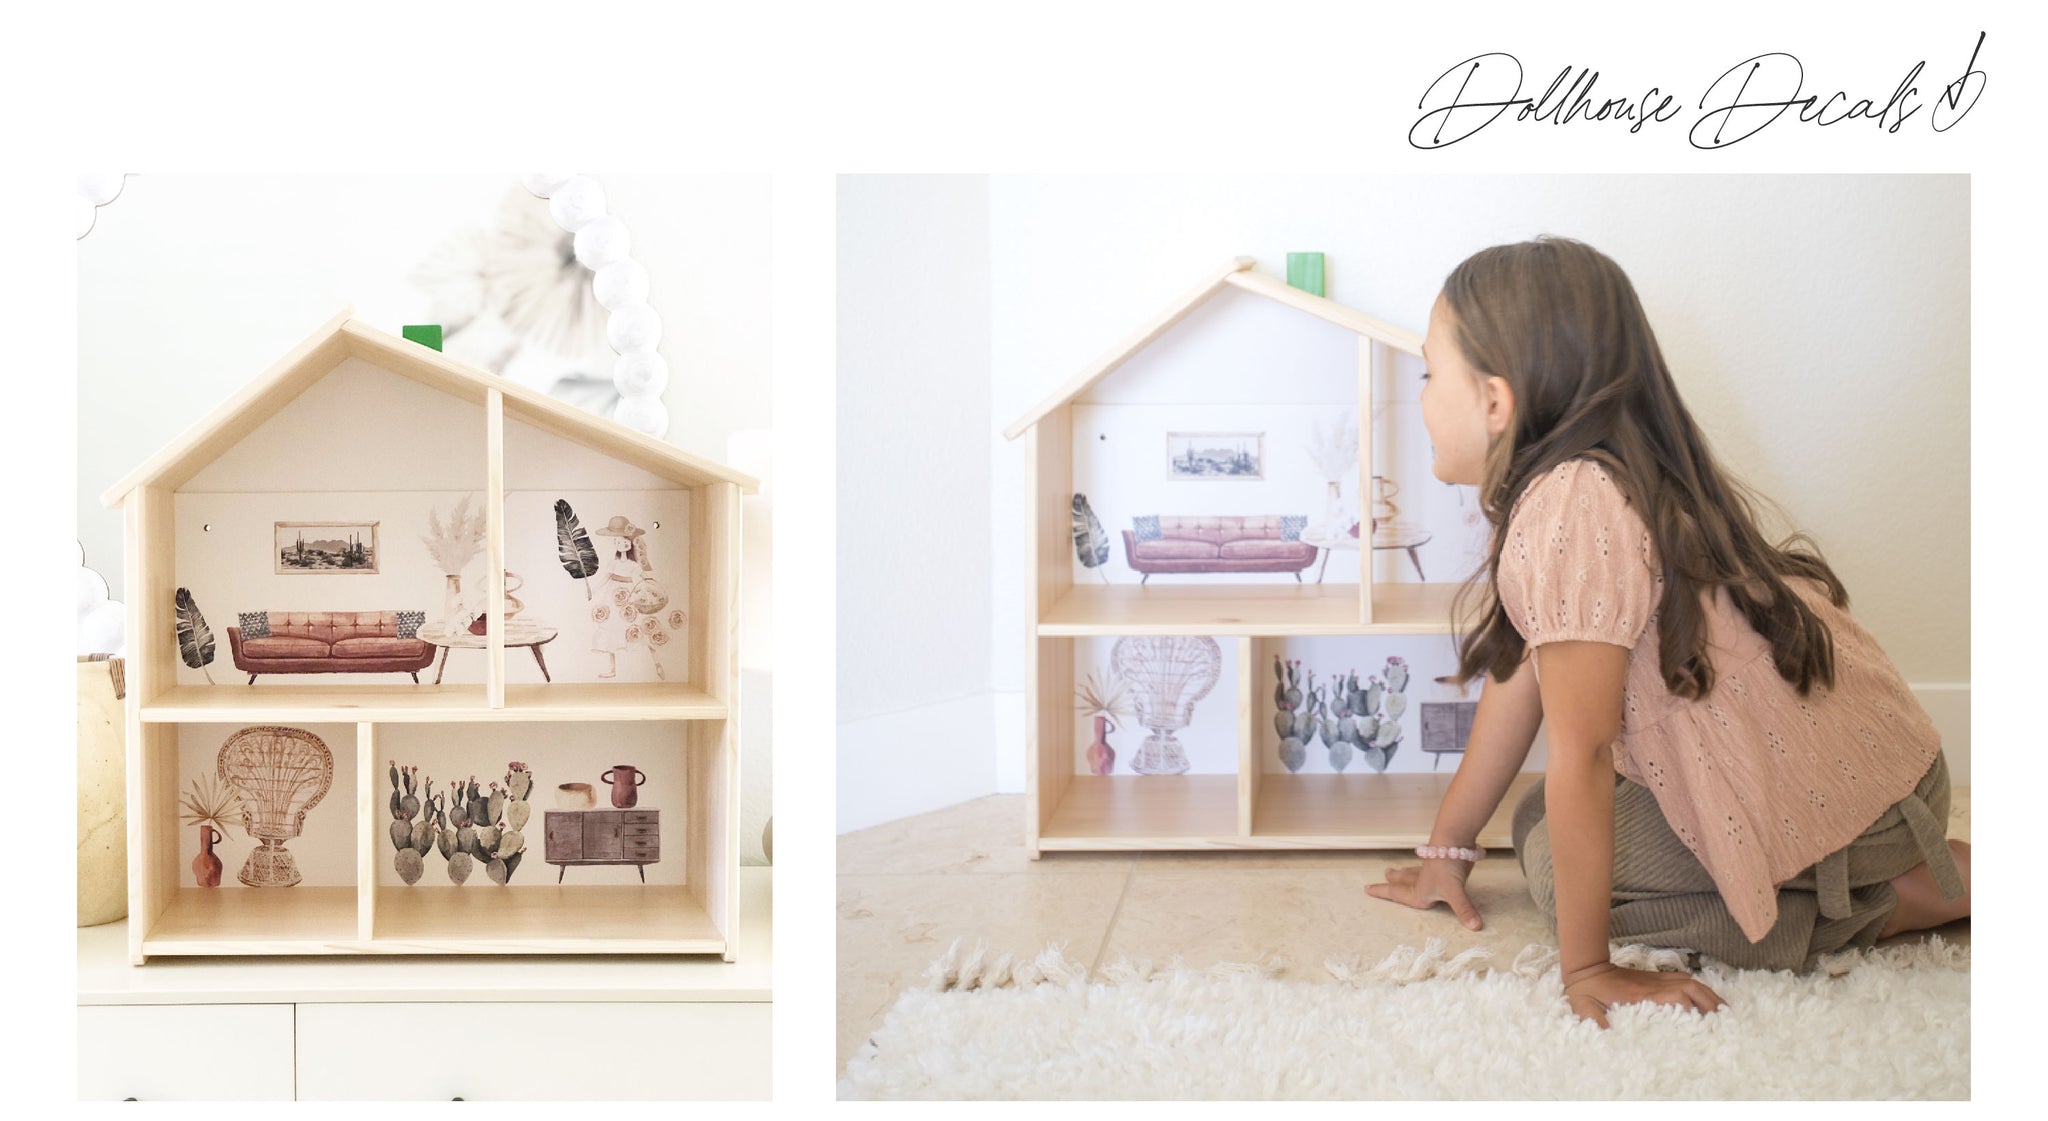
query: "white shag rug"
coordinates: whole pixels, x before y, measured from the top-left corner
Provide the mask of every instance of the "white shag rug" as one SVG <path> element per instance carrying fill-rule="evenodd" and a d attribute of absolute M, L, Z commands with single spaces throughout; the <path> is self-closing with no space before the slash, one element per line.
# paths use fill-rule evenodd
<path fill-rule="evenodd" d="M 1504 970 L 1480 946 L 1448 958 L 1443 939 L 1400 949 L 1371 966 L 1358 959 L 1328 961 L 1332 983 L 1279 980 L 1280 960 L 1191 971 L 1124 960 L 1105 968 L 1100 982 L 1054 947 L 1028 961 L 952 949 L 928 971 L 926 987 L 903 994 L 849 1066 L 838 1088 L 841 1099 L 1968 1099 L 1970 1086 L 1969 950 L 1932 937 L 1927 942 L 1834 956 L 1811 974 L 1735 970 L 1707 957 L 1694 972 L 1729 1003 L 1711 1016 L 1665 1006 L 1629 1005 L 1609 1012 L 1610 1031 L 1575 1019 L 1563 1000 L 1554 948 L 1531 944 Z M 1613 960 L 1637 968 L 1683 968 L 1679 951 L 1616 945 Z"/>

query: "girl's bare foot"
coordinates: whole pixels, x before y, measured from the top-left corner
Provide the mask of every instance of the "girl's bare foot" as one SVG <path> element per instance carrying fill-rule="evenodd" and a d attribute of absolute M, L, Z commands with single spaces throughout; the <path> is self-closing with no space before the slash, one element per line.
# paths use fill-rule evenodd
<path fill-rule="evenodd" d="M 1901 933 L 1934 928 L 1969 916 L 1971 899 L 1970 844 L 1959 840 L 1949 840 L 1948 844 L 1965 887 L 1963 894 L 1954 900 L 1944 899 L 1928 865 L 1923 863 L 1891 881 L 1898 898 L 1898 903 L 1891 917 L 1881 930 L 1879 937 L 1884 938 Z"/>

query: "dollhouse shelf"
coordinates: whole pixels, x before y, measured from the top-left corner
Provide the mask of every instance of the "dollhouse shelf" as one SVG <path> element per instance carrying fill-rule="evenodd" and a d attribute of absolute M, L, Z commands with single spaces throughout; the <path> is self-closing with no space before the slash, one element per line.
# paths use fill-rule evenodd
<path fill-rule="evenodd" d="M 1286 849 L 1401 849 L 1425 841 L 1452 774 L 1258 775 L 1248 822 L 1239 808 L 1246 803 L 1238 775 L 1128 776 L 1073 776 L 1040 836 L 1039 848 L 1046 851 Z M 1513 805 L 1541 776 L 1518 775 L 1496 813 L 1479 834 L 1479 844 L 1491 848 L 1509 848 Z"/>
<path fill-rule="evenodd" d="M 1260 777 L 1252 820 L 1252 837 L 1259 847 L 1354 848 L 1406 848 L 1426 841 L 1438 809 L 1453 777 L 1452 773 L 1356 773 L 1327 775 L 1266 774 Z M 1512 813 L 1520 797 L 1541 778 L 1535 774 L 1520 774 L 1513 781 L 1499 807 L 1479 833 L 1478 844 L 1488 848 L 1510 848 Z"/>
<path fill-rule="evenodd" d="M 1450 623 L 1455 584 L 1381 583 L 1374 588 L 1373 623 L 1361 622 L 1360 595 L 1356 585 L 1177 585 L 1165 584 L 1078 584 L 1066 590 L 1038 622 L 1037 633 L 1044 636 L 1126 635 L 1423 635 L 1452 633 Z"/>
<path fill-rule="evenodd" d="M 462 888 L 421 886 L 377 889 L 372 937 L 360 938 L 359 892 L 353 887 L 297 887 L 287 890 L 181 889 L 144 939 L 144 953 L 151 956 L 506 953 L 719 953 L 727 947 L 706 909 L 683 886 L 631 887 L 529 885 L 504 887 L 487 884 Z"/>
<path fill-rule="evenodd" d="M 1358 582 L 1305 584 L 1279 577 L 1264 583 L 1204 583 L 1200 573 L 1155 576 L 1149 583 L 1106 583 L 1078 566 L 1073 528 L 1080 418 L 1091 389 L 1217 294 L 1231 288 L 1261 296 L 1356 335 L 1357 496 L 1370 493 L 1374 472 L 1374 386 L 1390 384 L 1398 354 L 1419 358 L 1421 339 L 1413 332 L 1255 272 L 1253 259 L 1239 256 L 1210 271 L 1158 314 L 1004 430 L 1024 446 L 1026 491 L 1024 519 L 1028 850 L 1263 849 L 1404 849 L 1426 842 L 1452 773 L 1264 774 L 1274 732 L 1259 699 L 1273 690 L 1272 662 L 1279 640 L 1307 636 L 1455 636 L 1472 621 L 1454 616 L 1461 584 L 1378 581 L 1372 549 L 1350 550 Z M 1150 634 L 1237 638 L 1237 664 L 1224 670 L 1225 682 L 1235 678 L 1238 762 L 1234 775 L 1080 775 L 1075 689 L 1092 666 L 1080 664 L 1087 638 Z M 1479 839 L 1486 846 L 1507 846 L 1514 800 L 1539 776 L 1522 774 Z M 1255 385 L 1240 400 L 1259 400 Z"/>
<path fill-rule="evenodd" d="M 364 952 L 404 953 L 529 952 L 533 953 L 616 952 L 671 953 L 719 952 L 725 943 L 705 908 L 683 886 L 625 887 L 533 885 L 477 890 L 473 887 L 383 887 L 377 891 L 374 935 Z M 537 864 L 532 871 L 543 876 L 547 867 Z"/>
<path fill-rule="evenodd" d="M 352 887 L 299 887 L 272 890 L 180 888 L 163 914 L 151 925 L 143 950 L 150 955 L 273 954 L 307 954 L 335 952 L 334 947 L 353 939 L 357 932 L 357 890 Z"/>
<path fill-rule="evenodd" d="M 345 722 L 443 722 L 544 720 L 716 720 L 728 717 L 728 706 L 688 683 L 563 683 L 550 685 L 507 685 L 504 708 L 489 707 L 484 686 L 381 685 L 277 687 L 255 686 L 176 686 L 141 706 L 144 723 L 324 721 Z"/>

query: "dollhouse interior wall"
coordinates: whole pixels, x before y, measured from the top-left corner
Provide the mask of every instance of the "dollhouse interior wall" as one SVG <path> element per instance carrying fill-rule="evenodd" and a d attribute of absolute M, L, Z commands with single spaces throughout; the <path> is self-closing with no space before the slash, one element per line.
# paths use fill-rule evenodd
<path fill-rule="evenodd" d="M 1142 576 L 1128 565 L 1122 534 L 1142 514 L 1304 516 L 1310 531 L 1341 523 L 1344 530 L 1370 516 L 1370 494 L 1361 505 L 1356 459 L 1337 473 L 1338 499 L 1333 510 L 1326 475 L 1309 452 L 1318 432 L 1357 431 L 1359 335 L 1258 295 L 1231 288 L 1220 291 L 1076 400 L 1074 407 L 1074 490 L 1085 495 L 1111 541 L 1110 561 L 1093 570 L 1074 560 L 1075 583 L 1138 583 Z M 1396 483 L 1397 520 L 1430 536 L 1416 551 L 1423 573 L 1441 581 L 1464 573 L 1481 558 L 1485 531 L 1472 488 L 1446 485 L 1433 477 L 1428 439 L 1419 412 L 1421 361 L 1403 355 L 1376 374 L 1372 470 Z M 1193 477 L 1168 461 L 1189 443 L 1199 447 L 1244 447 L 1257 459 L 1253 478 L 1222 474 Z M 1153 585 L 1297 583 L 1291 573 L 1154 574 Z M 1358 583 L 1357 554 L 1341 552 L 1303 571 L 1302 582 Z M 1374 560 L 1381 581 L 1417 581 L 1416 563 L 1397 551 L 1381 550 Z"/>
<path fill-rule="evenodd" d="M 1386 759 L 1384 773 L 1454 773 L 1462 757 L 1461 751 L 1484 682 L 1477 678 L 1460 687 L 1452 681 L 1457 665 L 1455 639 L 1450 636 L 1373 636 L 1300 636 L 1260 639 L 1252 675 L 1254 686 L 1253 752 L 1263 774 L 1289 774 L 1275 726 L 1275 658 L 1298 663 L 1299 687 L 1306 697 L 1297 713 L 1305 715 L 1314 702 L 1307 697 L 1312 687 L 1323 694 L 1323 718 L 1335 717 L 1338 702 L 1333 680 L 1355 675 L 1362 690 L 1375 681 L 1392 682 L 1390 659 L 1401 658 L 1409 674 L 1404 689 L 1405 711 L 1396 719 L 1401 735 Z M 1321 737 L 1307 744 L 1301 765 L 1292 774 L 1370 773 L 1377 770 L 1356 749 L 1334 748 Z M 1542 771 L 1547 757 L 1547 736 L 1539 730 L 1521 770 Z M 1383 693 L 1377 716 L 1391 716 L 1391 709 Z"/>
<path fill-rule="evenodd" d="M 510 761 L 523 762 L 534 777 L 530 819 L 523 832 L 528 854 L 508 885 L 511 889 L 562 884 L 569 887 L 640 884 L 639 872 L 632 866 L 578 865 L 563 871 L 545 862 L 545 814 L 550 811 L 591 808 L 610 811 L 612 786 L 601 779 L 616 768 L 630 767 L 645 775 L 634 809 L 660 811 L 660 860 L 643 868 L 649 885 L 681 885 L 687 883 L 688 781 L 686 733 L 681 722 L 614 721 L 599 723 L 531 722 L 496 722 L 452 736 L 453 727 L 429 724 L 379 725 L 377 747 L 386 758 L 376 761 L 375 805 L 383 807 L 389 796 L 386 760 L 419 767 L 419 778 L 433 778 L 436 793 L 445 791 L 450 781 L 474 778 L 486 793 L 493 782 L 504 786 Z M 393 860 L 396 850 L 385 837 L 377 847 L 378 886 L 404 887 Z M 447 865 L 436 850 L 427 855 L 426 872 L 415 886 L 448 886 Z M 558 788 L 571 783 L 589 784 L 596 804 L 588 808 Z M 465 888 L 497 889 L 480 868 L 474 870 Z M 385 812 L 377 813 L 380 828 L 387 828 Z"/>
<path fill-rule="evenodd" d="M 485 407 L 349 357 L 200 470 L 174 493 L 175 585 L 189 589 L 216 638 L 215 660 L 203 670 L 176 663 L 179 685 L 247 683 L 234 665 L 226 631 L 243 612 L 419 610 L 432 622 L 444 618 L 445 578 L 420 540 L 432 512 L 445 522 L 465 497 L 472 517 L 485 508 Z M 281 571 L 273 550 L 278 522 L 374 524 L 374 571 Z M 260 675 L 256 687 L 410 683 L 407 674 Z M 452 656 L 444 680 L 450 685 L 483 683 L 484 659 Z M 480 551 L 461 574 L 465 597 L 481 603 L 488 563 Z"/>
<path fill-rule="evenodd" d="M 505 422 L 506 568 L 523 579 L 515 594 L 524 604 L 519 616 L 545 622 L 561 635 L 544 648 L 549 670 L 557 681 L 684 682 L 691 673 L 688 627 L 698 621 L 689 603 L 692 492 L 679 484 L 508 416 Z M 668 600 L 657 613 L 668 640 L 657 647 L 638 635 L 621 645 L 618 632 L 594 617 L 600 609 L 612 616 L 621 609 L 618 593 L 632 594 L 649 577 Z M 598 555 L 600 571 L 587 580 L 571 577 L 559 560 L 556 502 L 566 501 Z M 507 651 L 508 684 L 541 683 L 539 667 L 522 651 Z M 636 539 L 602 533 L 616 518 L 641 533 Z M 633 559 L 618 556 L 629 539 L 635 543 Z M 633 625 L 646 617 L 633 613 Z"/>
<path fill-rule="evenodd" d="M 1235 774 L 1238 768 L 1238 647 L 1245 639 L 1223 636 L 1215 639 L 1220 653 L 1220 669 L 1214 686 L 1191 707 L 1189 726 L 1173 733 L 1187 756 L 1189 774 Z M 1075 675 L 1094 674 L 1097 681 L 1111 680 L 1113 651 L 1118 639 L 1103 637 L 1075 638 Z M 1150 733 L 1134 715 L 1117 718 L 1108 738 L 1116 755 L 1113 774 L 1132 774 L 1131 762 Z M 1074 712 L 1075 774 L 1091 774 L 1087 753 L 1094 739 L 1093 714 Z"/>
<path fill-rule="evenodd" d="M 451 607 L 448 580 L 423 541 L 433 517 L 446 526 L 462 502 L 468 518 L 480 518 L 488 498 L 484 407 L 350 357 L 205 467 L 175 493 L 176 585 L 190 590 L 216 637 L 216 661 L 204 670 L 176 665 L 180 685 L 247 683 L 234 666 L 225 630 L 245 611 L 422 611 L 429 623 L 472 617 L 488 609 L 488 559 L 481 550 L 460 571 L 460 603 Z M 519 605 L 512 618 L 557 630 L 542 648 L 547 673 L 524 647 L 507 650 L 507 684 L 553 681 L 683 682 L 689 679 L 689 491 L 673 482 L 508 417 L 505 424 L 505 561 Z M 374 524 L 375 571 L 280 571 L 272 552 L 279 522 Z M 605 567 L 588 581 L 571 577 L 558 560 L 556 501 L 569 501 Z M 637 592 L 647 576 L 668 599 L 656 613 L 667 639 L 658 646 L 641 632 L 645 618 L 635 607 L 628 625 L 605 627 L 596 612 L 619 613 L 618 594 Z M 257 688 L 411 683 L 407 674 L 259 675 Z M 482 685 L 487 668 L 483 652 L 457 649 L 421 677 L 451 685 Z M 615 555 L 625 538 L 601 534 L 615 516 L 640 531 L 649 568 Z"/>
<path fill-rule="evenodd" d="M 299 887 L 349 887 L 356 883 L 358 730 L 355 724 L 304 723 L 292 725 L 317 737 L 332 756 L 333 774 L 331 788 L 306 813 L 299 836 L 283 843 L 302 877 Z M 185 724 L 176 726 L 179 797 L 190 796 L 194 781 L 217 783 L 218 756 L 225 741 L 246 726 L 238 724 Z M 250 837 L 238 815 L 231 816 L 213 853 L 222 861 L 221 889 L 245 889 L 237 875 L 258 843 Z M 200 828 L 183 822 L 178 829 L 178 886 L 198 887 L 192 864 L 200 849 Z"/>

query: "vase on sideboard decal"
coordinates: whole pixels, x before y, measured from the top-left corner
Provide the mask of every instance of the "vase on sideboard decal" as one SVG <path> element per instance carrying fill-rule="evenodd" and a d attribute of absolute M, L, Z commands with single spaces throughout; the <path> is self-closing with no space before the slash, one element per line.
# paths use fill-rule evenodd
<path fill-rule="evenodd" d="M 611 801 L 614 808 L 629 809 L 637 805 L 637 787 L 644 784 L 647 775 L 630 765 L 616 765 L 602 775 L 600 781 L 612 785 Z"/>

